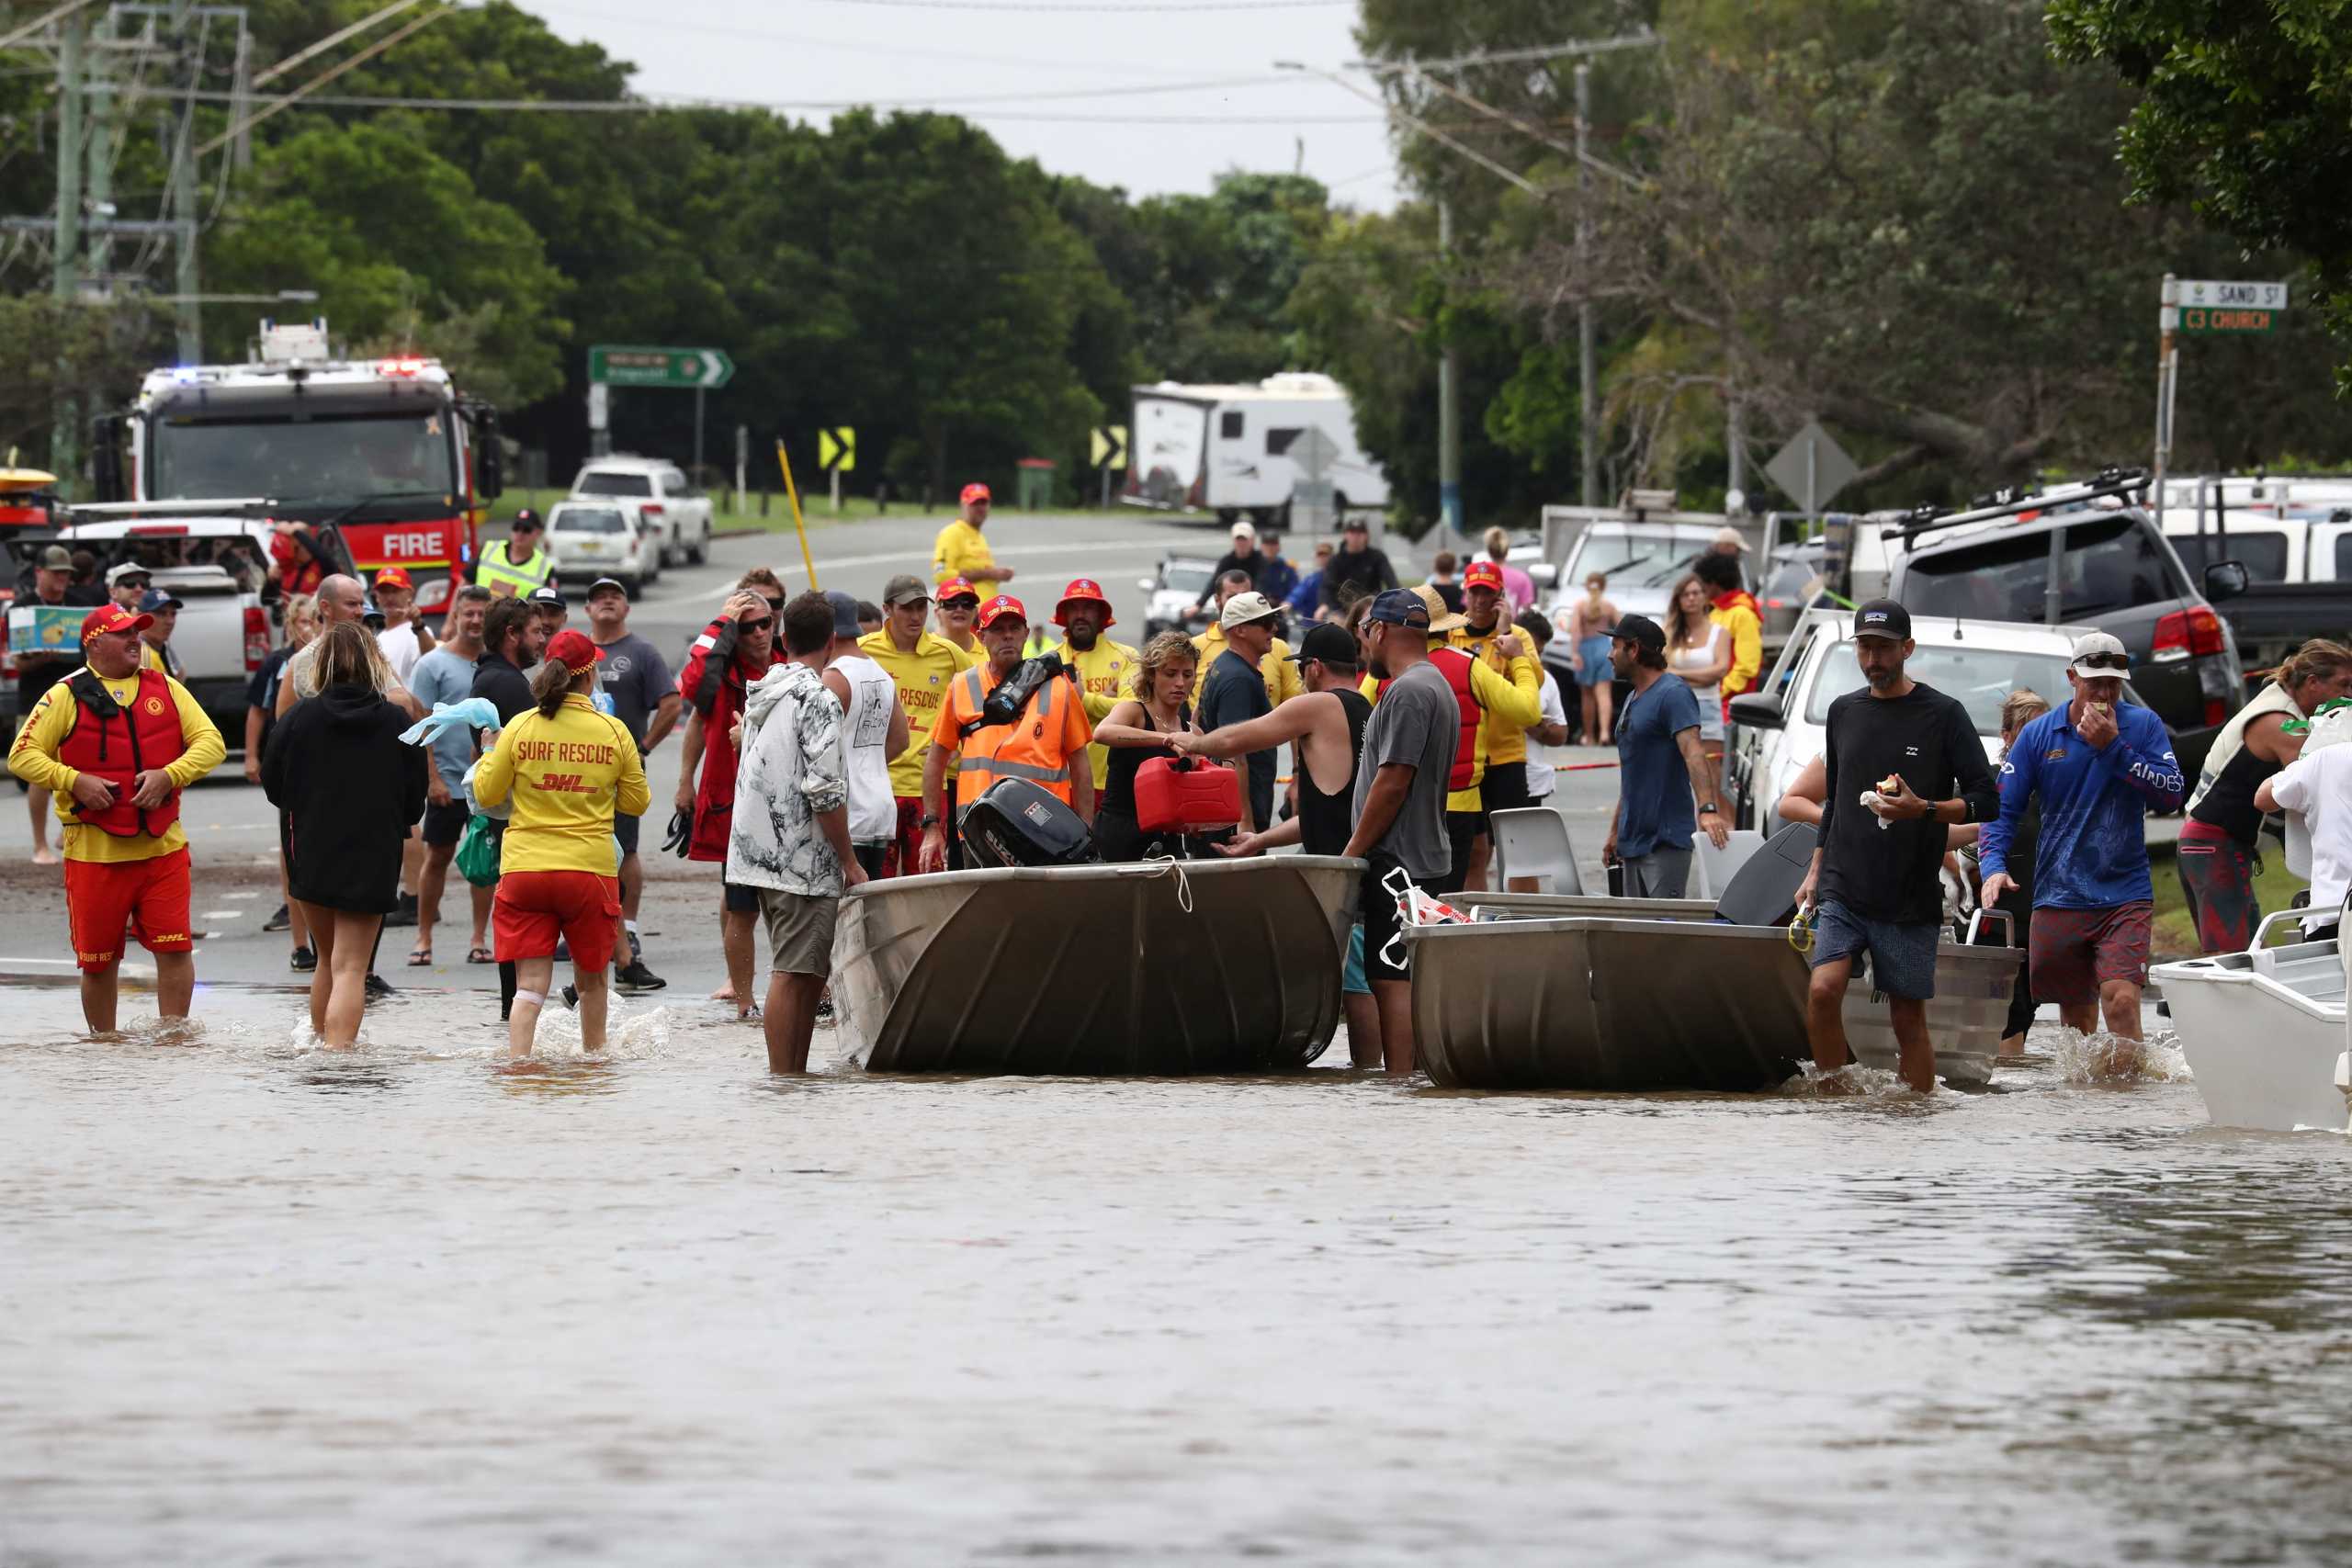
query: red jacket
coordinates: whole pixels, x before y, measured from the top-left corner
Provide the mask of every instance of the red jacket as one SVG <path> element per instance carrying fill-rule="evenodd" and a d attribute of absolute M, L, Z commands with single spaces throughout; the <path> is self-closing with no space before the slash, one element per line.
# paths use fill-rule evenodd
<path fill-rule="evenodd" d="M 69 802 L 70 819 L 119 837 L 162 836 L 180 818 L 180 795 L 175 789 L 161 807 L 143 811 L 130 803 L 139 773 L 166 767 L 184 754 L 186 744 L 177 706 L 165 676 L 154 670 L 142 670 L 134 696 L 127 708 L 115 707 L 109 698 L 104 716 L 96 709 L 79 674 L 69 687 L 77 703 L 74 727 L 58 753 L 58 761 L 114 785 L 115 804 L 95 814 Z"/>
<path fill-rule="evenodd" d="M 741 625 L 731 615 L 715 618 L 695 642 L 679 680 L 680 694 L 701 718 L 705 742 L 701 768 L 696 786 L 694 824 L 687 859 L 724 863 L 727 854 L 739 760 L 731 730 L 742 712 L 747 684 L 766 671 L 748 669 L 735 652 Z M 788 662 L 778 636 L 772 643 L 770 666 Z"/>

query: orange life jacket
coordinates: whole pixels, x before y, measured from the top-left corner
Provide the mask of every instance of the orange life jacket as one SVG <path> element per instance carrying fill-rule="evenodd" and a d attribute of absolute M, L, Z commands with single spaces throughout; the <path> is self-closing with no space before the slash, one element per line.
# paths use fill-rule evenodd
<path fill-rule="evenodd" d="M 1456 699 L 1460 727 L 1456 755 L 1448 778 L 1448 793 L 1470 789 L 1478 778 L 1477 741 L 1485 709 L 1475 693 L 1472 671 L 1475 656 L 1461 649 L 1449 647 L 1430 649 L 1428 659 L 1446 680 Z M 1384 696 L 1393 679 L 1380 681 L 1377 690 Z"/>
<path fill-rule="evenodd" d="M 81 671 L 67 682 L 76 706 L 74 726 L 59 750 L 58 760 L 66 766 L 108 782 L 114 788 L 115 804 L 94 815 L 68 800 L 66 819 L 120 837 L 160 836 L 180 818 L 179 791 L 174 790 L 162 807 L 141 811 L 130 803 L 140 772 L 168 766 L 187 750 L 179 713 L 166 677 L 161 671 L 143 668 L 129 706 L 118 705 L 93 671 Z"/>

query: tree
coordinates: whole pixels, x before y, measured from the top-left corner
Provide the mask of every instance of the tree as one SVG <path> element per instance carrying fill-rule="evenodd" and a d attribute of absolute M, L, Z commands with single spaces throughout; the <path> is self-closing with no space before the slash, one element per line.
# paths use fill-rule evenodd
<path fill-rule="evenodd" d="M 2119 141 L 2136 202 L 2188 202 L 2201 216 L 2261 255 L 2311 258 L 2321 314 L 2352 355 L 2352 210 L 2343 197 L 2352 186 L 2352 6 L 2340 0 L 2276 0 L 2256 7 L 2213 0 L 2053 0 L 2047 14 L 2050 35 L 2059 58 L 2078 62 L 2105 62 L 2136 92 Z M 2341 387 L 2352 392 L 2352 358 L 2338 368 Z"/>
<path fill-rule="evenodd" d="M 79 397 L 88 400 L 77 412 L 85 418 L 102 408 L 129 400 L 144 372 L 168 356 L 172 342 L 169 312 L 139 300 L 107 304 L 59 300 L 45 292 L 17 297 L 0 297 L 0 466 L 11 450 L 21 449 L 20 461 L 36 466 L 50 461 L 52 425 L 62 400 Z"/>

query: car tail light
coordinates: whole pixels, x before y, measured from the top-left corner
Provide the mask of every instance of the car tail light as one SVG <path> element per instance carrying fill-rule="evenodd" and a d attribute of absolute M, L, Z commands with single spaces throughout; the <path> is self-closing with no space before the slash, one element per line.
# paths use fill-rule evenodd
<path fill-rule="evenodd" d="M 2167 662 L 2189 658 L 2215 656 L 2223 653 L 2225 645 L 2222 623 L 2217 614 L 2209 606 L 2199 605 L 2163 616 L 2156 625 L 2152 658 L 2154 661 Z"/>
<path fill-rule="evenodd" d="M 248 671 L 258 671 L 267 660 L 270 651 L 270 629 L 266 613 L 259 606 L 247 606 L 244 611 L 244 663 Z"/>
<path fill-rule="evenodd" d="M 2227 707 L 2222 699 L 2209 697 L 2204 704 L 2204 725 L 2209 728 L 2217 728 L 2225 722 L 2227 717 Z"/>
<path fill-rule="evenodd" d="M 639 510 L 641 516 L 659 517 L 664 515 L 664 508 L 661 503 L 653 502 L 640 503 Z"/>

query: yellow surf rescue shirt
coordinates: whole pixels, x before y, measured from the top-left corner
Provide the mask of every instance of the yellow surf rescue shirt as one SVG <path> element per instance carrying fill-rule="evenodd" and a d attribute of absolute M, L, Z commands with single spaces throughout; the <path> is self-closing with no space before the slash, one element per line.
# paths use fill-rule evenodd
<path fill-rule="evenodd" d="M 634 739 L 617 718 L 598 713 L 587 696 L 571 693 L 551 718 L 533 709 L 509 722 L 475 772 L 475 797 L 492 807 L 514 797 L 501 860 L 502 873 L 576 870 L 607 878 L 618 874 L 613 824 L 616 814 L 641 817 L 651 802 L 650 788 Z"/>
<path fill-rule="evenodd" d="M 933 576 L 934 583 L 955 577 L 972 579 L 973 570 L 993 568 L 994 561 L 982 530 L 959 517 L 942 529 L 934 542 Z M 985 599 L 991 588 L 973 578 L 974 584 Z"/>
<path fill-rule="evenodd" d="M 879 664 L 893 680 L 909 721 L 910 743 L 906 750 L 889 762 L 889 777 L 894 796 L 918 800 L 922 793 L 924 758 L 952 678 L 972 665 L 976 659 L 942 636 L 927 631 L 922 634 L 913 651 L 901 651 L 891 640 L 888 626 L 859 638 L 858 650 Z"/>

